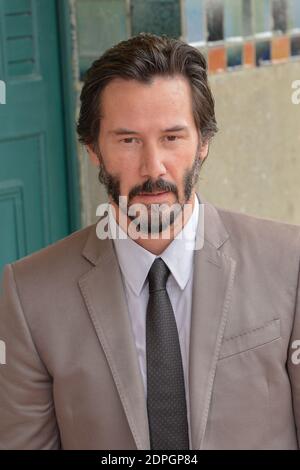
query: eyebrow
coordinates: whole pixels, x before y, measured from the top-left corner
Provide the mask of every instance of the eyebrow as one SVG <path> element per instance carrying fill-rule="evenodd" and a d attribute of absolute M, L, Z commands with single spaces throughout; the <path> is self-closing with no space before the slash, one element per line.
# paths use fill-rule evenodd
<path fill-rule="evenodd" d="M 117 136 L 120 135 L 136 135 L 140 134 L 136 131 L 125 128 L 119 128 L 109 131 L 109 134 L 112 134 Z M 188 126 L 177 125 L 170 128 L 164 129 L 163 132 L 177 132 L 188 129 Z"/>

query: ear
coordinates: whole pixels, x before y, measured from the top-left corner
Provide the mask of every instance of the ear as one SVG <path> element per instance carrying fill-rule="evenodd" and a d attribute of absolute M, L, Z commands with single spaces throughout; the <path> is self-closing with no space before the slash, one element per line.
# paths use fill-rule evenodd
<path fill-rule="evenodd" d="M 86 149 L 89 155 L 91 163 L 95 166 L 99 167 L 99 157 L 97 153 L 96 153 L 93 145 L 91 144 L 87 144 L 86 147 Z"/>

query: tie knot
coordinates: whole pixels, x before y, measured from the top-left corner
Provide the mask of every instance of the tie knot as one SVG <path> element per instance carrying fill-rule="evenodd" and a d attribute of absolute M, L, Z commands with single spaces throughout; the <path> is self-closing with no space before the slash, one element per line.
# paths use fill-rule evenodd
<path fill-rule="evenodd" d="M 149 286 L 149 293 L 160 290 L 165 290 L 168 277 L 170 273 L 169 269 L 165 263 L 162 258 L 157 258 L 153 263 L 150 269 L 148 274 Z"/>

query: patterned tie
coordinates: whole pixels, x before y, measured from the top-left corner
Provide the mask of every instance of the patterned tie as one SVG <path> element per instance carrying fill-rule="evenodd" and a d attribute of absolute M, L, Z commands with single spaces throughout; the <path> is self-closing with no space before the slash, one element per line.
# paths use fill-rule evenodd
<path fill-rule="evenodd" d="M 147 308 L 146 329 L 147 386 L 147 404 L 151 449 L 159 450 L 178 450 L 189 449 L 189 441 L 185 390 L 183 369 L 178 332 L 175 318 L 171 303 L 166 288 L 167 279 L 170 273 L 169 269 L 161 258 L 156 258 L 151 267 L 148 275 L 149 285 L 149 300 Z"/>

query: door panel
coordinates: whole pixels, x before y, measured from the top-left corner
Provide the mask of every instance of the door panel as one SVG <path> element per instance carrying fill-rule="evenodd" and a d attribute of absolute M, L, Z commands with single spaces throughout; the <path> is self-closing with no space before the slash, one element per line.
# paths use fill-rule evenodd
<path fill-rule="evenodd" d="M 55 0 L 0 0 L 0 79 L 6 82 L 6 104 L 0 106 L 0 274 L 4 264 L 29 254 L 69 234 L 69 212 L 68 205 L 66 160 L 63 127 L 63 103 L 61 91 L 58 33 L 58 21 Z"/>

